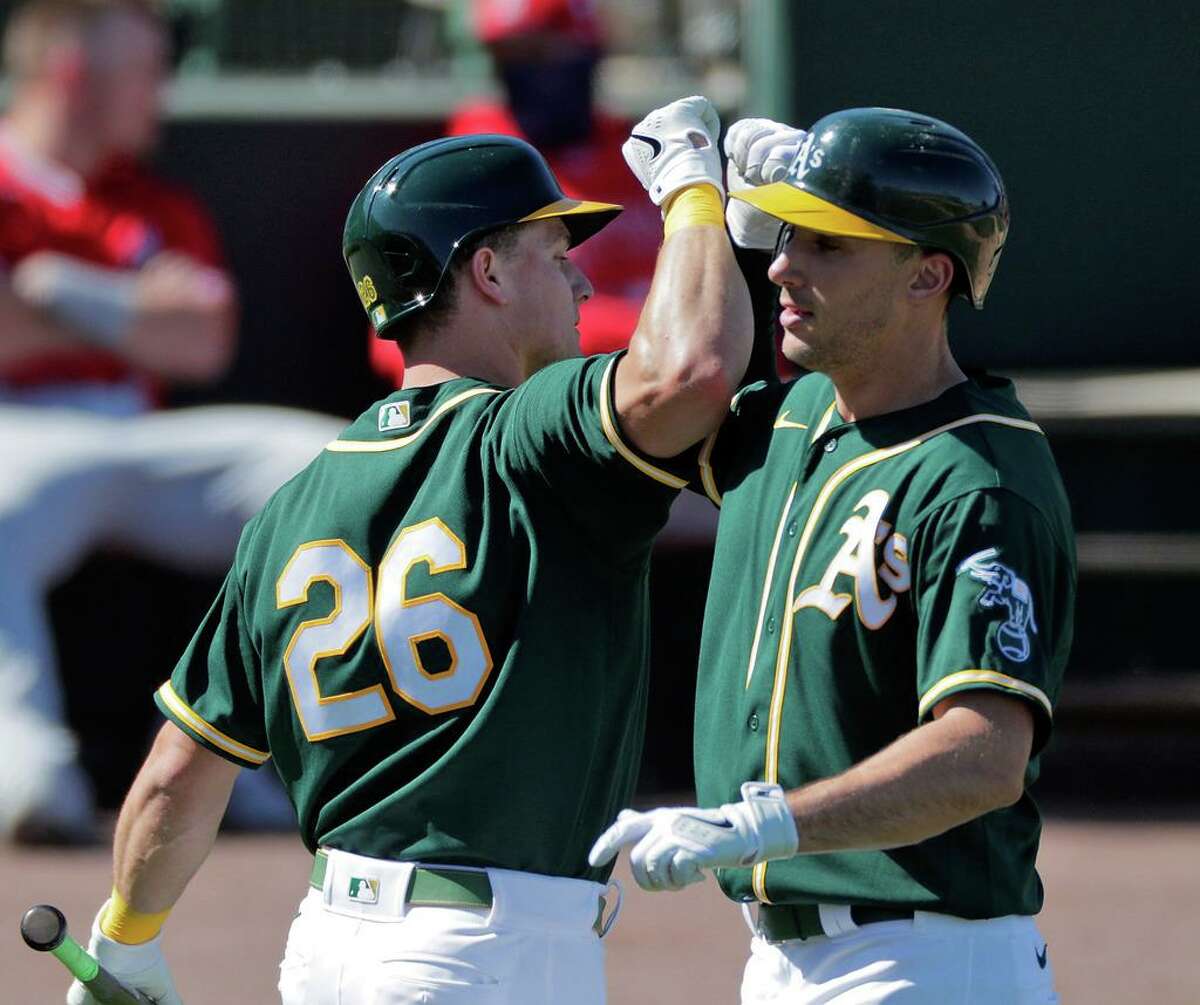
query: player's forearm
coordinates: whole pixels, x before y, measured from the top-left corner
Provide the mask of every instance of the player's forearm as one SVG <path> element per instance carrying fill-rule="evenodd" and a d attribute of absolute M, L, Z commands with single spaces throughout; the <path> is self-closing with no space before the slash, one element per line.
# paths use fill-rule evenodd
<path fill-rule="evenodd" d="M 655 277 L 625 362 L 633 379 L 618 385 L 618 410 L 627 431 L 639 448 L 655 456 L 672 456 L 705 436 L 723 420 L 731 397 L 746 370 L 752 344 L 753 318 L 749 295 L 723 226 L 685 226 L 667 237 L 659 256 Z"/>
<path fill-rule="evenodd" d="M 231 280 L 223 273 L 175 252 L 162 252 L 139 270 L 109 268 L 56 252 L 40 252 L 23 259 L 12 271 L 7 301 L 0 303 L 0 313 L 15 331 L 3 341 L 12 360 L 54 347 L 93 345 L 127 359 L 132 366 L 171 381 L 208 381 L 221 375 L 228 366 L 234 346 L 237 315 L 236 297 Z"/>
<path fill-rule="evenodd" d="M 916 844 L 1019 799 L 1029 748 L 1027 735 L 960 708 L 914 730 L 846 772 L 787 793 L 800 837 L 799 853 L 883 849 Z"/>
<path fill-rule="evenodd" d="M 160 732 L 121 809 L 114 840 L 114 887 L 135 911 L 149 914 L 170 910 L 210 852 L 239 768 L 196 744 L 169 722 Z"/>

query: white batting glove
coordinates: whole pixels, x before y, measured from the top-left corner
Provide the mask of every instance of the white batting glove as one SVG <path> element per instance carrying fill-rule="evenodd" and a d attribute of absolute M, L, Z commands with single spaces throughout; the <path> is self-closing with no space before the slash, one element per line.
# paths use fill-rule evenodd
<path fill-rule="evenodd" d="M 750 188 L 782 180 L 807 137 L 807 132 L 769 119 L 749 118 L 737 121 L 728 131 L 724 143 L 727 159 L 727 185 L 730 194 Z M 726 221 L 733 242 L 740 247 L 770 251 L 774 249 L 782 221 L 736 198 L 730 198 L 726 208 Z"/>
<path fill-rule="evenodd" d="M 683 807 L 656 809 L 645 813 L 623 810 L 615 823 L 602 834 L 589 852 L 589 862 L 596 867 L 612 860 L 623 847 L 631 846 L 630 863 L 636 882 L 645 890 L 677 890 L 703 879 L 702 869 L 748 866 L 763 861 L 793 856 L 800 838 L 780 786 L 750 781 L 741 785 L 742 801 L 710 810 Z"/>
<path fill-rule="evenodd" d="M 724 195 L 718 139 L 720 130 L 719 116 L 709 100 L 701 96 L 689 96 L 654 110 L 633 127 L 630 137 L 622 147 L 622 153 L 631 170 L 648 192 L 652 201 L 660 206 L 674 193 L 685 187 L 701 183 L 711 184 Z"/>
<path fill-rule="evenodd" d="M 93 922 L 88 950 L 104 968 L 130 988 L 144 992 L 160 1005 L 182 1005 L 182 1001 L 176 990 L 161 949 L 161 934 L 148 942 L 132 945 L 115 942 L 100 931 L 100 921 L 108 907 L 107 901 L 102 907 Z M 74 981 L 67 992 L 66 1005 L 98 1005 L 97 1001 L 80 982 Z"/>

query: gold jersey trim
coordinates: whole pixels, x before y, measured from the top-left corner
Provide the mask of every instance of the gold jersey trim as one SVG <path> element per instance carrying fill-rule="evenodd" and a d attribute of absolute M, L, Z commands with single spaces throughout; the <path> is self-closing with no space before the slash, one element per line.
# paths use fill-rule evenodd
<path fill-rule="evenodd" d="M 894 446 L 869 452 L 850 461 L 834 472 L 821 488 L 805 523 L 793 562 L 787 589 L 785 611 L 778 644 L 767 735 L 764 780 L 769 783 L 778 783 L 782 717 L 787 680 L 787 671 L 793 631 L 796 584 L 801 565 L 817 523 L 834 492 L 847 478 L 861 470 L 906 452 L 945 432 L 968 425 L 987 422 L 1042 433 L 1042 429 L 1033 422 L 990 413 L 978 413 L 951 421 Z M 766 892 L 766 874 L 768 863 L 762 862 L 753 867 L 752 886 L 756 898 L 764 903 L 771 903 Z M 831 405 L 813 437 L 814 442 L 828 424 L 833 409 Z"/>
<path fill-rule="evenodd" d="M 193 731 L 218 748 L 243 761 L 261 765 L 270 759 L 270 753 L 250 747 L 228 736 L 210 724 L 201 717 L 174 692 L 171 682 L 167 680 L 159 689 L 158 694 L 170 710 L 186 725 Z"/>
<path fill-rule="evenodd" d="M 719 509 L 722 505 L 723 498 L 717 487 L 711 461 L 712 453 L 721 427 L 717 427 L 705 440 L 698 457 L 702 485 L 707 496 Z"/>
<path fill-rule="evenodd" d="M 643 459 L 622 440 L 612 413 L 610 402 L 611 379 L 617 362 L 615 357 L 607 366 L 602 378 L 600 392 L 600 413 L 602 429 L 606 438 L 622 457 L 638 470 L 654 480 L 674 489 L 683 489 L 688 485 L 688 481 L 659 468 Z"/>
<path fill-rule="evenodd" d="M 443 403 L 427 418 L 421 428 L 410 434 L 393 440 L 382 441 L 335 440 L 326 445 L 325 450 L 333 452 L 361 452 L 365 453 L 384 452 L 399 449 L 409 445 L 421 437 L 447 412 L 469 399 L 479 395 L 491 395 L 503 393 L 499 388 L 474 388 L 456 395 Z"/>
<path fill-rule="evenodd" d="M 831 402 L 819 421 L 811 436 L 810 442 L 815 442 L 828 428 L 832 419 L 836 405 L 836 400 Z"/>
<path fill-rule="evenodd" d="M 940 680 L 929 689 L 920 700 L 918 710 L 918 719 L 923 718 L 930 708 L 949 692 L 965 685 L 985 684 L 1016 692 L 1036 700 L 1045 710 L 1048 716 L 1053 716 L 1052 704 L 1046 694 L 1039 688 L 1027 682 L 996 671 L 980 669 L 969 669 L 953 673 Z"/>

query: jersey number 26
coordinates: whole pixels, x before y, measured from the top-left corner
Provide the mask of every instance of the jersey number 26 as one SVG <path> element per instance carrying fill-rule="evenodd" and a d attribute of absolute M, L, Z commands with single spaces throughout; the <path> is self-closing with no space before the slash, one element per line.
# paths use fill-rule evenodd
<path fill-rule="evenodd" d="M 347 693 L 325 695 L 321 691 L 316 673 L 319 660 L 344 656 L 373 622 L 374 636 L 394 694 L 430 715 L 470 706 L 476 701 L 493 667 L 492 658 L 477 617 L 441 593 L 412 597 L 407 594 L 407 577 L 415 564 L 425 563 L 431 576 L 467 567 L 465 544 L 436 517 L 401 530 L 384 555 L 376 578 L 361 557 L 341 539 L 318 540 L 298 546 L 276 582 L 276 607 L 282 609 L 306 603 L 313 583 L 326 582 L 333 588 L 334 608 L 326 617 L 301 622 L 292 636 L 282 659 L 299 719 L 309 741 L 319 741 L 380 725 L 396 718 L 382 684 Z M 442 640 L 451 655 L 449 668 L 430 674 L 422 664 L 418 643 L 435 638 Z"/>

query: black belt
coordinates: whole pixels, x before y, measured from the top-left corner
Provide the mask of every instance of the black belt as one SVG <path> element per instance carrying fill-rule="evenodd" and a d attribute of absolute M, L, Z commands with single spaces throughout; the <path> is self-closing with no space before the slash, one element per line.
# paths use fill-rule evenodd
<path fill-rule="evenodd" d="M 758 912 L 758 930 L 768 942 L 780 942 L 798 939 L 805 939 L 826 934 L 820 919 L 819 906 L 815 904 L 796 904 L 792 905 L 760 905 Z M 893 920 L 913 920 L 914 914 L 913 909 L 879 907 L 864 905 L 850 905 L 850 918 L 857 926 Z"/>

